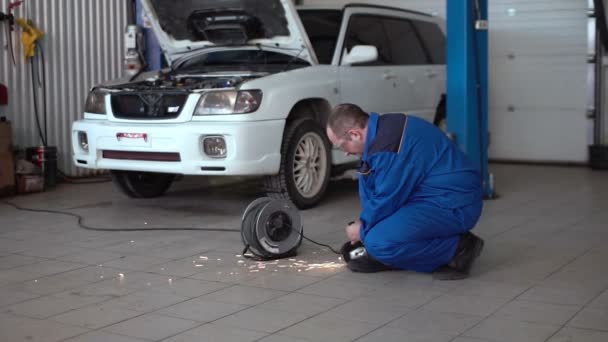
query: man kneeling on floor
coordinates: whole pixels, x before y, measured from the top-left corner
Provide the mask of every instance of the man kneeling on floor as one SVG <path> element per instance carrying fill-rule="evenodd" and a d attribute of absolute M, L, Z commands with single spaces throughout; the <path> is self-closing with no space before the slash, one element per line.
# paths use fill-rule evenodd
<path fill-rule="evenodd" d="M 362 207 L 360 219 L 346 226 L 346 234 L 349 240 L 343 247 L 343 253 L 350 269 L 357 272 L 374 272 L 391 269 L 404 269 L 422 272 L 432 272 L 436 279 L 461 279 L 467 277 L 473 261 L 480 253 L 483 246 L 483 240 L 469 232 L 475 225 L 481 214 L 483 203 L 481 176 L 470 160 L 439 129 L 422 119 L 410 115 L 366 113 L 358 106 L 351 104 L 341 104 L 331 112 L 327 126 L 327 135 L 333 144 L 347 153 L 361 156 L 361 165 L 359 171 L 359 190 Z M 354 255 L 350 251 L 362 246 L 363 253 Z"/>

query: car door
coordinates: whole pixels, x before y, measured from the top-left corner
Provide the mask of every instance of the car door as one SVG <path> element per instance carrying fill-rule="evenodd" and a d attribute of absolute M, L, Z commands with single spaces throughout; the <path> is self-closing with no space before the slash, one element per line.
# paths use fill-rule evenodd
<path fill-rule="evenodd" d="M 424 66 L 424 80 L 428 83 L 425 88 L 424 104 L 422 116 L 432 121 L 434 119 L 436 108 L 440 101 L 441 97 L 446 91 L 446 41 L 442 22 L 433 20 L 421 16 L 418 18 L 412 18 L 411 21 L 421 42 L 427 56 L 428 63 Z"/>
<path fill-rule="evenodd" d="M 429 121 L 433 120 L 435 109 L 438 103 L 437 88 L 437 83 L 440 75 L 438 70 L 435 70 L 429 50 L 425 46 L 421 35 L 415 25 L 416 20 L 412 18 L 412 14 L 383 18 L 383 23 L 388 36 L 393 70 L 399 85 L 399 93 L 396 97 L 397 101 L 394 105 L 398 111 L 422 117 Z"/>
<path fill-rule="evenodd" d="M 341 96 L 341 102 L 353 103 L 358 105 L 366 111 L 387 112 L 395 110 L 394 101 L 395 90 L 397 86 L 397 81 L 390 58 L 389 43 L 381 18 L 377 15 L 368 13 L 369 9 L 346 8 L 345 13 L 345 18 L 337 46 L 343 53 L 338 55 L 339 75 L 339 89 Z M 357 45 L 374 45 L 378 51 L 378 59 L 372 62 L 349 65 L 342 64 L 343 55 Z"/>

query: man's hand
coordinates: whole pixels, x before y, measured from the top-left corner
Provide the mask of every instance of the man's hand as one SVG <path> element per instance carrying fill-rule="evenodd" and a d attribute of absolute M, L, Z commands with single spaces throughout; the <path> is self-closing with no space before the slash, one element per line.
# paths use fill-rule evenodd
<path fill-rule="evenodd" d="M 357 220 L 347 225 L 345 229 L 347 238 L 350 240 L 351 244 L 354 244 L 360 241 L 360 233 L 361 221 Z"/>

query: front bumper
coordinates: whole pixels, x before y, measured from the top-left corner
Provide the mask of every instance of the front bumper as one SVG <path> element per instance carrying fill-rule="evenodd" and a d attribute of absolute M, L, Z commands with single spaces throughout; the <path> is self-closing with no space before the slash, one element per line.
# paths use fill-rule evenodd
<path fill-rule="evenodd" d="M 120 123 L 101 120 L 80 120 L 72 124 L 72 136 L 73 160 L 76 166 L 86 168 L 170 173 L 189 175 L 266 175 L 278 173 L 281 158 L 280 149 L 285 120 L 234 122 L 193 122 L 162 124 L 142 124 Z M 215 158 L 205 155 L 201 138 L 206 136 L 223 136 L 226 142 L 227 154 L 225 158 Z M 117 152 L 126 155 L 133 154 L 148 155 L 170 154 L 179 156 L 177 161 L 114 159 Z M 85 132 L 88 140 L 88 152 L 79 145 L 78 132 Z M 125 134 L 137 138 L 124 138 Z M 112 151 L 104 157 L 104 151 Z"/>

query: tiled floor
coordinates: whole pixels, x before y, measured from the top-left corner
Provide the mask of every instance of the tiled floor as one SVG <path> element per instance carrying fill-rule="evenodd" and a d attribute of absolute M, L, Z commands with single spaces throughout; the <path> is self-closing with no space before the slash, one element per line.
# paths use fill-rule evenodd
<path fill-rule="evenodd" d="M 483 217 L 475 231 L 486 240 L 486 247 L 468 280 L 449 282 L 433 281 L 429 275 L 403 271 L 366 275 L 349 273 L 336 255 L 305 241 L 294 258 L 264 263 L 241 258 L 242 246 L 239 233 L 176 231 L 152 232 L 102 232 L 79 229 L 73 217 L 19 211 L 0 203 L 0 341 L 84 342 L 189 341 L 326 341 L 581 342 L 608 342 L 608 173 L 575 168 L 492 165 L 500 198 L 486 202 Z M 52 191 L 7 199 L 17 204 L 33 208 L 66 210 L 85 216 L 87 225 L 110 228 L 195 226 L 239 228 L 241 213 L 249 202 L 259 196 L 255 182 L 210 189 L 196 185 L 197 179 L 186 179 L 176 184 L 166 197 L 150 200 L 130 200 L 117 193 L 110 183 L 78 185 L 65 184 Z M 343 225 L 357 215 L 358 205 L 355 182 L 342 181 L 331 184 L 330 195 L 319 207 L 301 212 L 307 236 L 338 247 L 344 240 Z"/>

